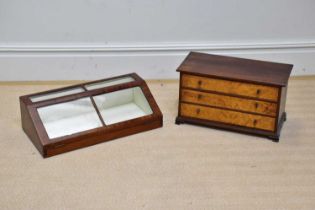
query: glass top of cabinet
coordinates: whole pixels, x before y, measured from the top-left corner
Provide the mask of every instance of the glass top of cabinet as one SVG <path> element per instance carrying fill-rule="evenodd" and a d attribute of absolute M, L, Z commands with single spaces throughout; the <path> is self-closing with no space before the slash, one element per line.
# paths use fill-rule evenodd
<path fill-rule="evenodd" d="M 50 139 L 68 135 L 88 130 L 95 128 L 101 127 L 102 123 L 94 107 L 90 97 L 83 98 L 67 102 L 55 104 L 49 106 L 41 107 L 37 109 L 39 116 L 43 124 Z"/>
<path fill-rule="evenodd" d="M 138 118 L 152 114 L 153 112 L 141 88 L 137 86 L 131 88 L 123 89 L 108 93 L 83 98 L 65 102 L 59 103 L 37 108 L 39 116 L 50 139 L 56 138 L 92 129 Z"/>
<path fill-rule="evenodd" d="M 84 85 L 85 86 L 80 87 L 76 87 L 68 89 L 62 90 L 57 90 L 52 92 L 31 96 L 30 99 L 33 102 L 38 102 L 42 101 L 56 98 L 65 96 L 84 92 L 87 90 L 91 90 L 98 89 L 111 86 L 130 82 L 135 81 L 134 77 L 128 76 L 124 76 L 126 77 L 122 77 L 103 81 L 96 82 Z"/>
<path fill-rule="evenodd" d="M 126 76 L 124 77 L 113 79 L 97 82 L 85 85 L 85 88 L 88 90 L 92 90 L 107 87 L 120 84 L 131 82 L 136 80 L 132 77 L 130 76 Z"/>

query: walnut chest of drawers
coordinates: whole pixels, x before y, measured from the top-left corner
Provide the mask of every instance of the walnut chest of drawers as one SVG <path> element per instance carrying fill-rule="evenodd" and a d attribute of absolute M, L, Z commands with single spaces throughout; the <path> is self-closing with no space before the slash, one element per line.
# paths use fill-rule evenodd
<path fill-rule="evenodd" d="M 285 106 L 288 81 L 293 65 L 268 62 L 223 56 L 191 52 L 177 69 L 180 74 L 180 84 L 179 97 L 178 116 L 176 119 L 176 124 L 185 123 L 189 123 L 231 130 L 259 135 L 266 136 L 275 141 L 279 141 L 280 131 L 286 118 Z"/>

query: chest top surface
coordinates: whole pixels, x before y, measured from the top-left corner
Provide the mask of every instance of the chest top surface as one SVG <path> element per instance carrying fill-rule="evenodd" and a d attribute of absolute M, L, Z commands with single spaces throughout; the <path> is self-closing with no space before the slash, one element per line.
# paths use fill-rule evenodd
<path fill-rule="evenodd" d="M 259 83 L 263 84 L 281 86 L 286 86 L 293 66 L 292 64 L 287 64 L 270 62 L 247 59 L 225 56 L 193 52 L 190 52 L 186 58 L 178 68 L 177 71 L 186 73 L 195 74 L 206 76 L 212 76 L 222 78 L 251 82 Z"/>

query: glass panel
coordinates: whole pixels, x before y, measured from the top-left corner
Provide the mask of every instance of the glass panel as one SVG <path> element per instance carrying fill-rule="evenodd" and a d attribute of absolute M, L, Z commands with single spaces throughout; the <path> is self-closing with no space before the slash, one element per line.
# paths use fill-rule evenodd
<path fill-rule="evenodd" d="M 75 88 L 67 90 L 58 91 L 42 95 L 34 96 L 30 98 L 32 102 L 36 102 L 50 99 L 64 96 L 78 93 L 83 92 L 85 91 L 83 90 L 85 89 L 77 87 L 79 88 Z"/>
<path fill-rule="evenodd" d="M 94 107 L 89 97 L 84 98 L 68 102 L 53 105 L 39 108 L 37 109 L 40 117 L 42 121 L 48 135 L 50 139 L 72 134 L 103 126 Z"/>
<path fill-rule="evenodd" d="M 87 90 L 91 90 L 95 89 L 102 88 L 114 85 L 130 82 L 135 81 L 134 78 L 128 76 L 128 77 L 119 78 L 105 81 L 100 82 L 91 84 L 85 85 L 85 87 Z"/>
<path fill-rule="evenodd" d="M 126 89 L 104 94 L 93 97 L 97 106 L 106 125 L 108 125 L 128 120 L 152 114 L 153 113 L 151 108 L 142 91 L 139 87 L 132 88 Z"/>

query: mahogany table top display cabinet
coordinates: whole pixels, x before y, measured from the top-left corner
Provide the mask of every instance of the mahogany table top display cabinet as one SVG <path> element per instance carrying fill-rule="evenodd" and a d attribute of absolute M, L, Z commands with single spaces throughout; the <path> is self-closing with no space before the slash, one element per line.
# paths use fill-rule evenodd
<path fill-rule="evenodd" d="M 144 80 L 134 73 L 130 74 L 86 83 L 24 96 L 20 96 L 20 102 L 22 125 L 23 129 L 28 136 L 39 151 L 43 157 L 47 157 L 106 141 L 125 136 L 160 127 L 163 125 L 163 116 L 148 87 Z"/>
<path fill-rule="evenodd" d="M 288 81 L 293 65 L 253 60 L 191 52 L 177 69 L 180 74 L 180 86 L 178 116 L 176 119 L 176 124 L 185 123 L 189 123 L 242 132 L 259 135 L 266 136 L 277 142 L 279 141 L 280 133 L 283 124 L 286 119 L 285 107 Z"/>

